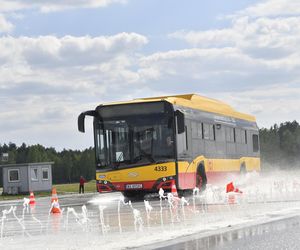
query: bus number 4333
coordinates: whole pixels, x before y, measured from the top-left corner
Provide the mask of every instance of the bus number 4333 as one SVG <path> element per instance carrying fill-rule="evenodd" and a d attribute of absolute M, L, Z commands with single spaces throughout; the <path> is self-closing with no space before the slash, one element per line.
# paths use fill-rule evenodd
<path fill-rule="evenodd" d="M 156 171 L 167 171 L 167 166 L 157 166 L 153 169 Z"/>

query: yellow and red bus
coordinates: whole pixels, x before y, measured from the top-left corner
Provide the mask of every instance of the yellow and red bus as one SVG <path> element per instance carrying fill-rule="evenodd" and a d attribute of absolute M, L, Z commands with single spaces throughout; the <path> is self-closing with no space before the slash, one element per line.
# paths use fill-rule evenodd
<path fill-rule="evenodd" d="M 81 113 L 78 118 L 78 128 L 81 133 L 85 131 L 84 121 L 86 115 L 94 117 L 94 137 L 96 161 L 96 180 L 98 192 L 121 191 L 126 197 L 141 196 L 148 192 L 156 192 L 161 188 L 169 190 L 174 181 L 179 192 L 189 191 L 197 187 L 201 190 L 205 189 L 206 184 L 221 180 L 232 174 L 238 174 L 248 171 L 260 171 L 259 131 L 254 116 L 238 112 L 223 102 L 194 94 L 164 96 L 158 97 L 137 99 L 126 102 L 102 104 L 92 110 Z"/>

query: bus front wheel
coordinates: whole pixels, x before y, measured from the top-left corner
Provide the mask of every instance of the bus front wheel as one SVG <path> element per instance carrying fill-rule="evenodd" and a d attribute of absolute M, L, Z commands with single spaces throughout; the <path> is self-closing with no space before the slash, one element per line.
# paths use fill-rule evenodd
<path fill-rule="evenodd" d="M 132 200 L 130 201 L 136 201 L 143 200 L 145 195 L 145 192 L 141 191 L 134 190 L 132 191 L 126 191 L 122 192 L 123 195 L 126 201 Z"/>
<path fill-rule="evenodd" d="M 196 187 L 199 188 L 200 191 L 204 191 L 206 189 L 207 179 L 205 171 L 205 168 L 202 162 L 201 165 L 200 163 L 197 169 L 196 176 Z"/>

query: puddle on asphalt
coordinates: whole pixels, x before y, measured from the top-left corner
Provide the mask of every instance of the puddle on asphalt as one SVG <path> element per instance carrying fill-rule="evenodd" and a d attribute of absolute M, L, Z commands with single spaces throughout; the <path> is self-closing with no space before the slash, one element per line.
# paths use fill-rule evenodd
<path fill-rule="evenodd" d="M 191 239 L 185 242 L 171 244 L 167 246 L 155 248 L 152 249 L 175 250 L 187 250 L 192 249 L 197 250 L 220 249 L 228 243 L 238 240 L 244 239 L 267 233 L 282 231 L 294 228 L 300 228 L 300 217 L 296 216 L 291 218 L 275 221 L 253 226 L 240 229 L 233 229 L 229 231 L 209 236 L 204 237 L 199 234 L 194 236 L 194 239 Z"/>

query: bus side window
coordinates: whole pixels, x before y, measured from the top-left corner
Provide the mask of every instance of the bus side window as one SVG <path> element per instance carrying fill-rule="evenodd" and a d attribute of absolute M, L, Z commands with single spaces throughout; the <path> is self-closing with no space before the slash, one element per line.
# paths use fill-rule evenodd
<path fill-rule="evenodd" d="M 244 143 L 243 140 L 242 134 L 242 130 L 238 128 L 235 128 L 235 135 L 236 141 L 234 142 L 239 143 Z"/>
<path fill-rule="evenodd" d="M 241 141 L 239 141 L 243 144 L 247 144 L 247 131 L 243 129 L 241 129 L 240 134 L 241 139 L 240 137 Z"/>
<path fill-rule="evenodd" d="M 203 133 L 202 135 L 203 131 L 203 127 L 202 129 L 203 123 L 198 123 L 197 126 L 197 136 L 202 139 L 203 137 Z"/>
<path fill-rule="evenodd" d="M 209 127 L 209 139 L 214 141 L 215 139 L 216 141 L 215 129 L 215 125 L 210 124 Z"/>
<path fill-rule="evenodd" d="M 185 137 L 186 135 L 185 145 L 186 149 L 184 150 L 188 150 L 188 139 L 187 126 L 185 126 Z"/>
<path fill-rule="evenodd" d="M 230 127 L 226 127 L 226 141 L 229 142 L 235 142 L 235 132 L 234 128 Z"/>
<path fill-rule="evenodd" d="M 191 122 L 192 132 L 192 138 L 195 139 L 198 137 L 197 125 L 199 125 L 194 121 Z"/>
<path fill-rule="evenodd" d="M 187 151 L 187 134 L 186 125 L 185 127 L 185 132 L 183 133 L 177 134 L 177 145 L 178 155 L 179 155 Z"/>
<path fill-rule="evenodd" d="M 210 128 L 208 124 L 203 123 L 203 139 L 209 140 L 210 138 Z"/>
<path fill-rule="evenodd" d="M 233 142 L 236 143 L 236 130 L 237 129 L 233 128 L 233 139 L 234 137 Z"/>
<path fill-rule="evenodd" d="M 215 140 L 219 142 L 226 142 L 226 132 L 225 130 L 226 128 L 223 124 L 223 126 L 220 124 L 216 124 L 215 127 Z"/>
<path fill-rule="evenodd" d="M 253 134 L 252 138 L 253 140 L 253 152 L 258 152 L 259 150 L 259 144 L 258 135 L 257 134 Z"/>

